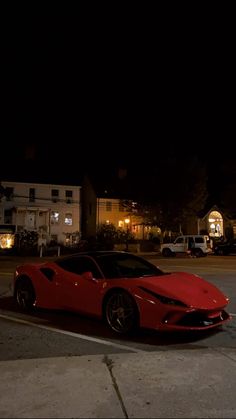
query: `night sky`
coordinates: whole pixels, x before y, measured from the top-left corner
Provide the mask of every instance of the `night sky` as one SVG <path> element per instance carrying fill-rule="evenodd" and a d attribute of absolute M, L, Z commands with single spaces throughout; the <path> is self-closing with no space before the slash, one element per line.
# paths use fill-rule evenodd
<path fill-rule="evenodd" d="M 77 176 L 86 171 L 109 173 L 122 166 L 131 171 L 152 171 L 159 162 L 171 154 L 188 160 L 188 156 L 198 155 L 201 161 L 207 162 L 210 172 L 217 177 L 220 163 L 230 161 L 232 154 L 231 142 L 235 143 L 235 111 L 234 106 L 235 76 L 230 25 L 224 30 L 206 20 L 200 25 L 191 21 L 183 25 L 182 19 L 173 27 L 174 16 L 166 15 L 162 18 L 147 20 L 144 16 L 137 19 L 128 14 L 121 20 L 103 18 L 95 27 L 93 20 L 84 22 L 81 16 L 72 14 L 32 18 L 6 29 L 3 45 L 3 127 L 1 145 L 1 179 L 11 179 L 12 171 L 27 176 L 35 172 L 43 178 L 51 178 L 76 183 Z"/>

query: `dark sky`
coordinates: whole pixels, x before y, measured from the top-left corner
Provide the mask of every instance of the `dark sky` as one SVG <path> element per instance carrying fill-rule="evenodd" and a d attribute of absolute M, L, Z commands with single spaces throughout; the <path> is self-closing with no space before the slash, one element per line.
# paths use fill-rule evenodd
<path fill-rule="evenodd" d="M 24 164 L 30 161 L 36 171 L 41 167 L 48 173 L 57 172 L 59 179 L 62 174 L 61 166 L 70 179 L 79 172 L 91 168 L 102 171 L 121 166 L 133 168 L 139 166 L 147 170 L 167 154 L 174 153 L 181 155 L 198 154 L 203 158 L 227 156 L 225 145 L 235 140 L 235 109 L 234 104 L 235 82 L 234 55 L 231 50 L 232 36 L 230 26 L 222 28 L 206 19 L 199 23 L 179 21 L 173 27 L 174 17 L 167 15 L 153 19 L 139 16 L 137 20 L 129 14 L 119 20 L 105 18 L 95 25 L 93 21 L 84 23 L 81 15 L 68 15 L 31 17 L 6 30 L 3 45 L 3 131 L 1 167 L 1 177 L 6 179 L 7 170 L 21 171 Z"/>

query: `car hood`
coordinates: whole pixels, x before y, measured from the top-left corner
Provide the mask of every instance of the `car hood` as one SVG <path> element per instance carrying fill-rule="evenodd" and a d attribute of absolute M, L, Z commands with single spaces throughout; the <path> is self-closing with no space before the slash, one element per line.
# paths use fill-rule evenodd
<path fill-rule="evenodd" d="M 184 272 L 175 272 L 158 277 L 153 277 L 140 279 L 139 284 L 141 288 L 163 296 L 179 300 L 189 306 L 200 309 L 214 309 L 226 306 L 228 304 L 228 300 L 224 295 L 217 287 L 196 275 Z"/>

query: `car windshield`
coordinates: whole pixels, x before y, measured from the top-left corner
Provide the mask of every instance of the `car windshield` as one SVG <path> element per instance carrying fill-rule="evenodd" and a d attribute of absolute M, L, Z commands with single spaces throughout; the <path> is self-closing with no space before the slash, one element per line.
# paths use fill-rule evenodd
<path fill-rule="evenodd" d="M 162 271 L 154 265 L 143 259 L 137 256 L 132 255 L 123 253 L 117 254 L 111 254 L 96 255 L 95 258 L 106 279 L 128 277 L 126 278 L 131 278 L 157 276 L 164 275 L 164 272 Z"/>

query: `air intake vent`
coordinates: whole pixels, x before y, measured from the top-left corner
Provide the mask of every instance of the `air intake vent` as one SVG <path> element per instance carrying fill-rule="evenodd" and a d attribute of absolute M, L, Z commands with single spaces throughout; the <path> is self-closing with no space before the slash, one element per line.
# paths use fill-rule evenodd
<path fill-rule="evenodd" d="M 41 268 L 40 271 L 46 276 L 49 281 L 52 281 L 55 273 L 52 269 L 48 268 L 44 267 L 46 268 Z"/>

